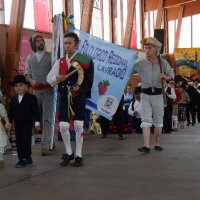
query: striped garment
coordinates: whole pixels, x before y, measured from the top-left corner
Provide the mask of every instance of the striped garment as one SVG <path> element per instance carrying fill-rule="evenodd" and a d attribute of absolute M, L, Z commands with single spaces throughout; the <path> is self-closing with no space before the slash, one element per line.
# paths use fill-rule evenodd
<path fill-rule="evenodd" d="M 144 88 L 154 87 L 155 88 L 161 88 L 160 70 L 158 59 L 156 59 L 152 64 L 149 60 L 144 60 L 135 64 L 134 67 L 134 71 L 132 72 L 135 72 L 139 74 L 141 79 L 141 87 Z M 163 71 L 166 75 L 169 75 L 173 77 L 174 79 L 174 72 L 173 70 L 167 61 L 161 58 L 161 63 Z"/>

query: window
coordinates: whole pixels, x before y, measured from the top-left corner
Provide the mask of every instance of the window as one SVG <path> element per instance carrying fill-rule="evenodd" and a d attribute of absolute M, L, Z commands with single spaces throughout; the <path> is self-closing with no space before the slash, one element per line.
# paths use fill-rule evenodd
<path fill-rule="evenodd" d="M 180 35 L 179 46 L 177 47 L 182 48 L 190 48 L 192 47 L 191 42 L 191 17 L 186 17 L 182 19 L 182 23 Z"/>
<path fill-rule="evenodd" d="M 35 29 L 34 13 L 33 0 L 26 0 L 25 11 L 24 17 L 24 21 L 23 26 L 24 28 Z"/>
<path fill-rule="evenodd" d="M 61 14 L 63 12 L 62 1 L 63 0 L 53 0 L 53 16 L 57 14 Z"/>
<path fill-rule="evenodd" d="M 196 15 L 193 15 L 192 18 L 192 47 L 200 47 L 200 29 L 199 25 L 200 19 L 200 14 Z"/>
<path fill-rule="evenodd" d="M 5 24 L 9 24 L 10 23 L 10 19 L 11 7 L 12 0 L 7 0 L 5 1 L 4 1 L 5 15 Z"/>

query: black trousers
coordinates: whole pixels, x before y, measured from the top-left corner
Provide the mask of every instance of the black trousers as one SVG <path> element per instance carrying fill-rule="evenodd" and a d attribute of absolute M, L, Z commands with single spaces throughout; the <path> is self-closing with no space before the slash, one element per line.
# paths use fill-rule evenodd
<path fill-rule="evenodd" d="M 195 120 L 196 116 L 196 104 L 194 103 L 189 103 L 188 105 L 187 103 L 186 111 L 186 115 L 187 123 L 190 124 L 191 122 L 190 118 L 190 114 L 191 114 L 192 120 L 192 124 L 195 124 L 196 122 L 196 118 Z"/>
<path fill-rule="evenodd" d="M 142 133 L 142 128 L 140 127 L 141 125 L 141 118 L 135 118 L 135 121 L 136 133 Z"/>
<path fill-rule="evenodd" d="M 109 131 L 110 120 L 109 120 L 106 118 L 102 116 L 100 118 L 100 123 L 102 131 L 102 133 L 105 137 L 108 133 Z"/>
<path fill-rule="evenodd" d="M 125 118 L 125 114 L 122 106 L 119 106 L 117 110 L 117 111 L 113 117 L 113 120 L 112 120 L 116 126 L 117 130 L 117 134 L 119 135 L 123 135 L 124 133 L 124 128 Z"/>
<path fill-rule="evenodd" d="M 173 111 L 172 103 L 167 103 L 167 105 L 164 109 L 164 113 L 163 124 L 163 128 L 165 133 L 171 133 L 172 129 L 172 109 Z"/>
<path fill-rule="evenodd" d="M 72 99 L 72 109 L 75 114 L 74 119 L 74 120 L 78 120 L 83 121 L 85 117 L 85 104 L 86 102 L 85 97 L 84 95 L 80 95 L 73 98 Z M 69 110 L 68 103 L 68 99 L 67 94 L 65 95 L 61 95 L 63 96 L 59 97 L 59 121 L 63 121 L 70 122 Z"/>
<path fill-rule="evenodd" d="M 32 151 L 31 150 L 32 127 L 33 123 L 29 121 L 17 120 L 19 121 L 15 121 L 15 128 L 16 142 L 18 157 L 21 162 L 24 159 L 30 159 Z"/>

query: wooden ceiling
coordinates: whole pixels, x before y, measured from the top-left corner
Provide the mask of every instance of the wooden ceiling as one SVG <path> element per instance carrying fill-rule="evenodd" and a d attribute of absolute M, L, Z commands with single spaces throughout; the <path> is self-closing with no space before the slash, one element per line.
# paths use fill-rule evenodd
<path fill-rule="evenodd" d="M 200 0 L 163 0 L 163 6 L 166 10 L 167 9 L 168 16 L 168 20 L 173 20 L 178 18 L 178 15 L 177 8 L 181 6 L 184 6 L 184 10 L 183 17 L 192 16 L 190 15 L 200 14 Z M 145 0 L 145 12 L 150 11 L 156 10 L 158 9 L 159 1 L 160 0 Z"/>

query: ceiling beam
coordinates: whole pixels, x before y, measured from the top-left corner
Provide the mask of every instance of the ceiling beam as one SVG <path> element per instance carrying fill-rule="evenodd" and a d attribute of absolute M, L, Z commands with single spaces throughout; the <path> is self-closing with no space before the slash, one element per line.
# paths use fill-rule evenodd
<path fill-rule="evenodd" d="M 184 7 L 184 12 L 183 17 L 186 17 L 191 16 L 196 14 L 200 14 L 200 1 L 196 1 L 196 2 L 188 4 L 187 3 Z M 172 7 L 174 8 L 167 9 L 168 11 L 167 19 L 168 21 L 177 19 L 178 17 L 177 7 Z"/>
<path fill-rule="evenodd" d="M 186 4 L 190 3 L 191 4 L 195 2 L 198 2 L 198 0 L 165 0 L 164 4 L 164 8 L 168 8 L 183 5 L 181 4 Z M 157 10 L 157 6 L 159 2 L 159 0 L 145 0 L 145 12 L 150 11 Z"/>

